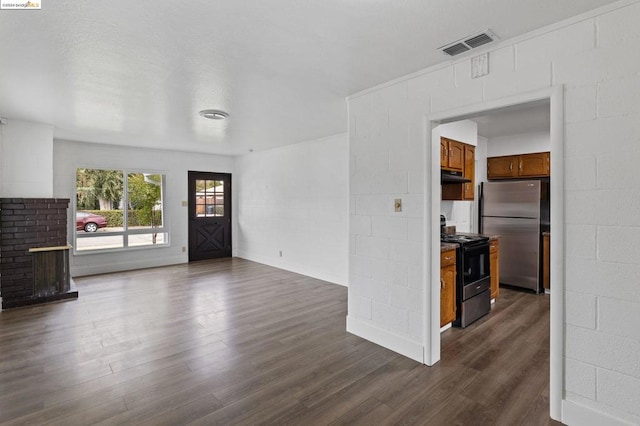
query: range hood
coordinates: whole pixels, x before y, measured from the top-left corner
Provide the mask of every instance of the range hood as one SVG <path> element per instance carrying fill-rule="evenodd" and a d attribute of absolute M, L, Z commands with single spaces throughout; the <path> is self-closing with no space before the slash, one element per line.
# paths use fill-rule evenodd
<path fill-rule="evenodd" d="M 463 176 L 462 172 L 441 169 L 441 184 L 448 184 L 467 183 L 471 182 L 471 180 Z"/>

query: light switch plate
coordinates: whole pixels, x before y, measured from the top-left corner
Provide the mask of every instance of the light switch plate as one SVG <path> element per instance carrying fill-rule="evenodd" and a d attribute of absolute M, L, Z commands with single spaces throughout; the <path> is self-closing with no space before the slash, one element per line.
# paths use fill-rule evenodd
<path fill-rule="evenodd" d="M 395 212 L 401 212 L 402 210 L 402 199 L 395 199 L 394 202 L 394 206 Z"/>

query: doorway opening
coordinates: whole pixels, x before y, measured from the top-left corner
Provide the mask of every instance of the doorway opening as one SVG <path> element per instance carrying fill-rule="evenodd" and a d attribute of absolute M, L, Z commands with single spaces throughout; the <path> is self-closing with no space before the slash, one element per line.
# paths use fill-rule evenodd
<path fill-rule="evenodd" d="M 231 257 L 232 253 L 231 234 L 231 175 L 226 173 L 220 173 L 189 171 L 188 176 L 189 250 L 189 262 L 193 261 L 226 257 Z"/>
<path fill-rule="evenodd" d="M 554 237 L 551 241 L 550 279 L 552 284 L 552 291 L 550 297 L 550 416 L 558 420 L 561 416 L 561 406 L 564 374 L 563 359 L 563 302 L 564 285 L 563 218 L 564 206 L 563 185 L 564 179 L 562 167 L 563 155 L 563 88 L 559 86 L 457 109 L 425 117 L 425 140 L 427 144 L 425 152 L 427 193 L 425 211 L 425 242 L 431 253 L 430 260 L 430 272 L 425 277 L 425 297 L 426 311 L 431 313 L 425 316 L 425 364 L 432 365 L 440 360 L 440 239 L 436 237 L 440 232 L 439 217 L 441 212 L 440 146 L 432 135 L 433 129 L 442 124 L 484 116 L 490 114 L 511 111 L 546 103 L 549 107 L 549 134 L 551 158 L 550 211 L 550 222 L 553 229 Z M 477 212 L 471 216 L 477 221 Z"/>

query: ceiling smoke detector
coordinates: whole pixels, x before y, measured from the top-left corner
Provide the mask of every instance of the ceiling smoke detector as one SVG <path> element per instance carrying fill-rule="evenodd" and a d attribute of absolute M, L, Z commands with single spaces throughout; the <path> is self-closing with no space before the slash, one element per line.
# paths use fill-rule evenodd
<path fill-rule="evenodd" d="M 459 40 L 441 47 L 438 49 L 450 56 L 455 56 L 470 50 L 492 42 L 499 38 L 489 30 L 485 30 L 485 31 L 465 37 Z"/>
<path fill-rule="evenodd" d="M 220 110 L 211 109 L 207 109 L 199 112 L 199 115 L 205 118 L 210 119 L 217 120 L 221 120 L 225 119 L 229 117 L 229 115 L 227 112 Z"/>

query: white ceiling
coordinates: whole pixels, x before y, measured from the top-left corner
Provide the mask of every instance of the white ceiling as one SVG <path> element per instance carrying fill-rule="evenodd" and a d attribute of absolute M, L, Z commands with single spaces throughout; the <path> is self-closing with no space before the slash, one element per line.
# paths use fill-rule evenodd
<path fill-rule="evenodd" d="M 346 132 L 346 96 L 384 82 L 448 60 L 437 48 L 476 32 L 489 29 L 503 40 L 615 1 L 611 0 L 386 0 L 250 0 L 236 1 L 192 0 L 184 2 L 41 0 L 42 10 L 0 10 L 0 116 L 51 124 L 56 138 L 234 155 Z M 232 116 L 223 122 L 200 118 L 197 111 L 208 108 L 224 109 Z"/>

